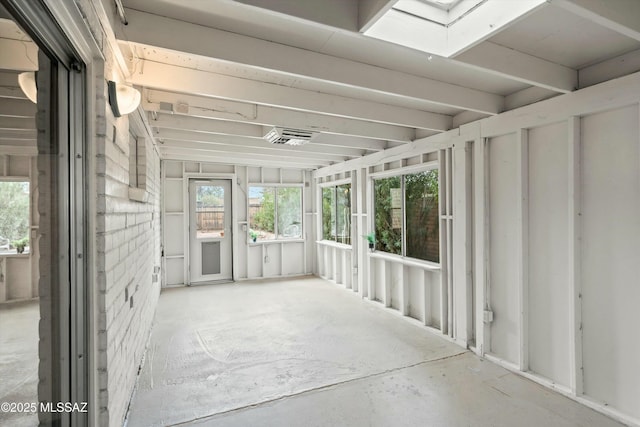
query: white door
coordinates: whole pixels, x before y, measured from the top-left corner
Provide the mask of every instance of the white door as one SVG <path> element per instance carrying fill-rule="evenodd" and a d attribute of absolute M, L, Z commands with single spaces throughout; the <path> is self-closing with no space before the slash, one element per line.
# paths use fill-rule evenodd
<path fill-rule="evenodd" d="M 231 180 L 198 180 L 192 179 L 189 183 L 189 225 L 190 243 L 189 266 L 189 283 L 197 283 L 227 280 L 232 280 L 232 242 L 231 211 Z"/>

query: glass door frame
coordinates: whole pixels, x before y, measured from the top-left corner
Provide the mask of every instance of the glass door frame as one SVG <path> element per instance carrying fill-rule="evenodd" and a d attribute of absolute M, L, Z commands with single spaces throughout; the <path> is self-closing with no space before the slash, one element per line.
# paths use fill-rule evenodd
<path fill-rule="evenodd" d="M 185 212 L 187 213 L 186 224 L 186 241 L 188 260 L 185 264 L 187 285 L 206 284 L 217 281 L 231 281 L 235 280 L 235 248 L 237 237 L 233 227 L 236 223 L 235 194 L 234 190 L 236 182 L 235 176 L 205 176 L 194 174 L 190 174 L 185 177 L 186 192 L 185 190 Z M 228 277 L 214 278 L 210 279 L 199 277 L 195 278 L 193 272 L 195 257 L 202 255 L 194 253 L 192 240 L 197 234 L 197 230 L 193 231 L 193 237 L 191 226 L 195 227 L 194 221 L 195 211 L 195 207 L 191 203 L 196 201 L 191 189 L 192 184 L 215 182 L 216 181 L 224 181 L 228 183 L 229 195 L 224 197 L 228 202 L 228 207 L 225 201 L 225 225 L 225 233 L 227 230 L 230 234 L 225 237 L 228 245 L 229 271 Z M 223 274 L 221 265 L 221 274 Z M 197 265 L 201 266 L 201 262 Z"/>

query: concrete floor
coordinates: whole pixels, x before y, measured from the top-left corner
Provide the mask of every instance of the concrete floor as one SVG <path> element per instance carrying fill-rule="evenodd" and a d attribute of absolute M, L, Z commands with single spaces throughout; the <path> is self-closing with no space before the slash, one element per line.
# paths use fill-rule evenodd
<path fill-rule="evenodd" d="M 226 426 L 601 426 L 621 426 L 607 417 L 491 363 L 349 292 L 318 278 L 304 278 L 299 280 L 268 281 L 169 289 L 162 292 L 149 348 L 128 418 L 128 427 L 187 425 Z"/>
<path fill-rule="evenodd" d="M 30 403 L 37 402 L 38 358 L 38 343 L 39 303 L 36 299 L 31 301 L 6 303 L 0 304 L 0 402 Z M 0 411 L 0 426 L 24 427 L 38 425 L 37 414 L 21 413 L 6 413 Z"/>

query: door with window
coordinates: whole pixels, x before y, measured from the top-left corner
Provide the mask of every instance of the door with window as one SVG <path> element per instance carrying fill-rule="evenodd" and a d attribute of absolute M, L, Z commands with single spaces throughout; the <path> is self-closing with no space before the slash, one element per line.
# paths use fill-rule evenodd
<path fill-rule="evenodd" d="M 231 215 L 231 180 L 199 180 L 192 179 L 189 183 L 189 210 L 190 214 L 189 225 L 190 245 L 189 268 L 189 284 L 232 280 L 232 238 Z"/>

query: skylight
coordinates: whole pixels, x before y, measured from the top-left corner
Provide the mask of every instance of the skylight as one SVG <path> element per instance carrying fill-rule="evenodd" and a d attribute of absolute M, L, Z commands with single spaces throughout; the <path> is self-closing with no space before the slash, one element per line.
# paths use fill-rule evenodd
<path fill-rule="evenodd" d="M 423 1 L 434 6 L 442 9 L 448 11 L 454 7 L 463 0 L 421 0 Z"/>
<path fill-rule="evenodd" d="M 546 3 L 546 0 L 517 0 L 512 1 L 496 0 L 399 0 L 381 18 L 367 29 L 364 34 L 373 37 L 443 57 L 453 57 L 487 38 Z"/>

